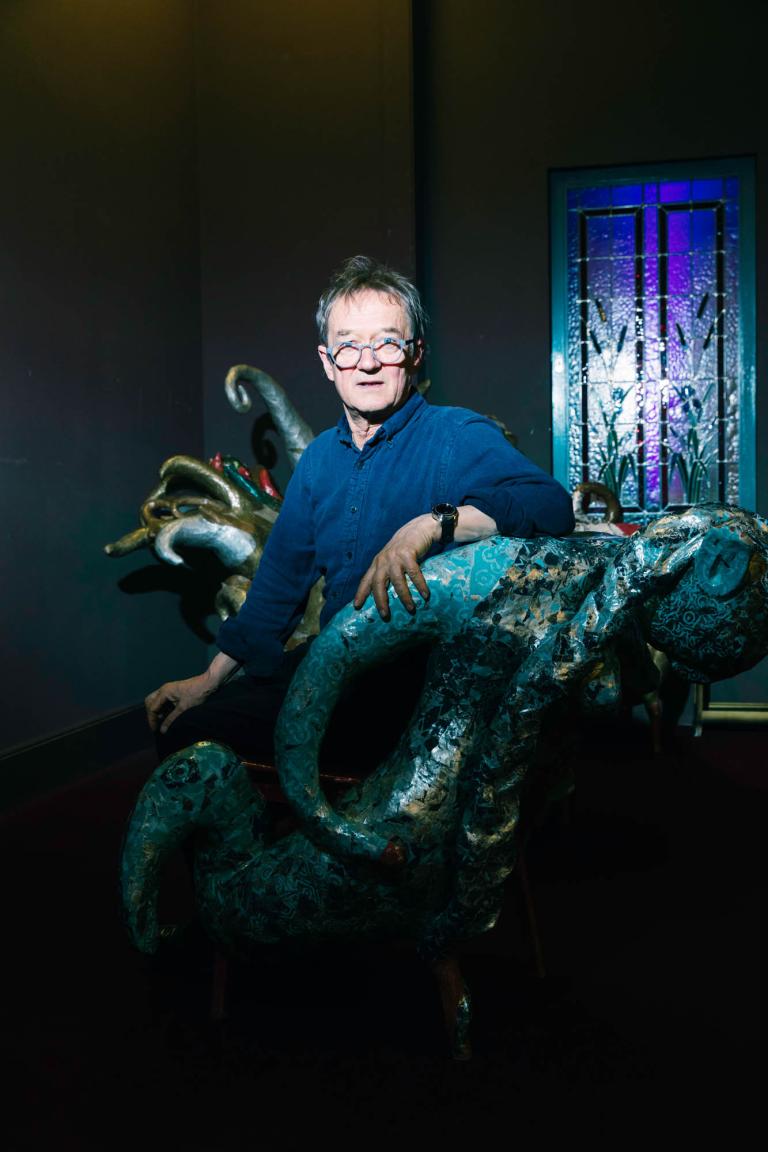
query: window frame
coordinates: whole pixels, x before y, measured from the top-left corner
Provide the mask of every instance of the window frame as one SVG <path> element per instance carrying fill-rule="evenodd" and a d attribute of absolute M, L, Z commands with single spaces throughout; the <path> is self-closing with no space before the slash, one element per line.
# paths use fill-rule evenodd
<path fill-rule="evenodd" d="M 739 180 L 739 288 L 738 292 L 739 324 L 738 369 L 739 440 L 738 481 L 740 506 L 753 510 L 756 502 L 756 387 L 755 157 L 723 157 L 698 160 L 549 170 L 551 312 L 552 459 L 554 476 L 570 490 L 568 400 L 568 291 L 567 194 L 574 189 L 598 186 L 734 177 Z M 645 513 L 639 518 L 647 520 L 665 513 Z"/>

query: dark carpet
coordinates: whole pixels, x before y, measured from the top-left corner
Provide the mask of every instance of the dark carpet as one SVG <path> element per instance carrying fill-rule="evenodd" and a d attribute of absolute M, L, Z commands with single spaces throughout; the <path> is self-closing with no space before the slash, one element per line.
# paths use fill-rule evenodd
<path fill-rule="evenodd" d="M 208 1022 L 212 950 L 196 927 L 183 859 L 169 868 L 162 918 L 188 924 L 155 958 L 140 957 L 125 939 L 118 915 L 117 862 L 123 828 L 137 792 L 152 766 L 149 754 L 117 763 L 107 773 L 6 814 L 2 821 L 3 899 L 6 921 L 1 1082 L 6 1096 L 0 1140 L 4 1149 L 274 1149 L 330 1142 L 335 1149 L 557 1143 L 573 1138 L 613 1149 L 676 1140 L 745 1143 L 762 1117 L 766 1064 L 768 946 L 765 939 L 768 809 L 767 730 L 708 729 L 696 740 L 682 728 L 663 755 L 651 757 L 647 730 L 635 723 L 601 729 L 574 755 L 576 793 L 535 832 L 527 856 L 548 975 L 537 978 L 519 885 L 512 879 L 498 926 L 463 950 L 463 967 L 474 998 L 473 1058 L 464 1064 L 451 1061 L 444 1040 L 436 985 L 408 947 L 357 944 L 292 954 L 269 948 L 256 965 L 231 965 L 228 1020 L 218 1028 Z"/>

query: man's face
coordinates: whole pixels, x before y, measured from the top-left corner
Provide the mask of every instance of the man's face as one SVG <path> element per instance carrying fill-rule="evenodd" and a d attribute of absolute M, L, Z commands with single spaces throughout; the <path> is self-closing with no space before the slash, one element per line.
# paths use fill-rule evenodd
<path fill-rule="evenodd" d="M 384 294 L 368 290 L 347 299 L 339 299 L 331 309 L 328 326 L 328 345 L 319 345 L 318 349 L 326 375 L 334 384 L 345 409 L 352 419 L 361 418 L 370 423 L 380 423 L 400 407 L 410 392 L 409 374 L 417 367 L 421 357 L 421 349 L 409 346 L 404 362 L 396 365 L 381 365 L 375 359 L 370 348 L 365 348 L 356 367 L 343 370 L 330 362 L 327 352 L 345 340 L 364 344 L 373 343 L 385 336 L 407 339 L 412 335 L 405 311 L 400 303 Z"/>

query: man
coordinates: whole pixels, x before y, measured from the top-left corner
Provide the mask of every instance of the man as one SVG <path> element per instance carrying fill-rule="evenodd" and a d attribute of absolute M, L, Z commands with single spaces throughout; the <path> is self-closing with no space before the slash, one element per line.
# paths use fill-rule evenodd
<path fill-rule="evenodd" d="M 419 564 L 430 554 L 499 533 L 508 536 L 564 535 L 574 528 L 570 497 L 559 484 L 512 447 L 491 420 L 465 409 L 430 406 L 412 386 L 424 353 L 425 318 L 416 288 L 403 276 L 365 256 L 348 259 L 322 295 L 317 314 L 320 360 L 341 401 L 344 410 L 338 425 L 322 434 L 306 448 L 287 487 L 284 503 L 241 611 L 221 625 L 217 639 L 219 652 L 202 675 L 165 684 L 146 698 L 147 715 L 162 757 L 203 738 L 226 743 L 247 758 L 270 758 L 272 728 L 302 650 L 284 654 L 283 646 L 300 619 L 311 587 L 322 573 L 326 596 L 320 627 L 351 599 L 359 610 L 370 594 L 383 620 L 389 619 L 389 586 L 398 594 L 397 610 L 417 611 L 409 581 L 424 601 L 429 593 Z M 377 732 L 392 711 L 391 672 L 362 720 L 362 731 Z"/>

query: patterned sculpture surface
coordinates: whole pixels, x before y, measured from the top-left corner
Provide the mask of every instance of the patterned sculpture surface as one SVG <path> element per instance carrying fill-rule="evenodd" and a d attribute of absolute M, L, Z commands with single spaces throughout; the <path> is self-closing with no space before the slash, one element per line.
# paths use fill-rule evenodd
<path fill-rule="evenodd" d="M 280 717 L 277 739 L 280 784 L 300 822 L 300 830 L 271 842 L 266 806 L 236 756 L 224 747 L 202 742 L 162 763 L 142 790 L 127 831 L 122 864 L 125 919 L 135 945 L 153 951 L 160 938 L 155 910 L 159 875 L 169 854 L 193 831 L 198 831 L 195 885 L 200 916 L 209 935 L 226 947 L 246 952 L 250 944 L 294 938 L 320 940 L 359 934 L 410 936 L 434 963 L 458 941 L 491 928 L 500 910 L 503 883 L 514 867 L 520 819 L 545 740 L 560 728 L 568 708 L 608 708 L 620 689 L 622 668 L 643 666 L 651 682 L 655 671 L 647 646 L 663 652 L 681 674 L 701 682 L 726 677 L 755 664 L 768 650 L 768 522 L 740 509 L 704 504 L 687 513 L 663 518 L 627 539 L 583 537 L 530 540 L 493 538 L 430 560 L 424 566 L 432 597 L 411 616 L 393 602 L 391 622 L 383 623 L 370 602 L 359 612 L 344 608 L 318 637 L 296 674 Z M 426 640 L 435 643 L 424 692 L 398 747 L 367 780 L 346 792 L 333 808 L 320 789 L 317 752 L 339 693 L 362 668 Z"/>
<path fill-rule="evenodd" d="M 144 786 L 127 828 L 122 859 L 123 916 L 136 947 L 154 952 L 161 936 L 155 909 L 164 862 L 194 831 L 196 901 L 205 931 L 229 951 L 247 952 L 252 945 L 283 940 L 324 940 L 358 935 L 411 937 L 437 971 L 457 942 L 490 929 L 499 914 L 504 882 L 514 867 L 522 821 L 532 796 L 546 794 L 553 758 L 570 709 L 581 713 L 614 708 L 629 679 L 636 698 L 654 692 L 665 659 L 677 674 L 698 683 L 725 678 L 758 662 L 768 651 L 768 522 L 744 510 L 712 504 L 659 520 L 632 535 L 595 534 L 582 515 L 582 533 L 563 540 L 494 538 L 454 550 L 423 565 L 432 596 L 412 616 L 393 602 L 390 623 L 383 623 L 370 600 L 360 612 L 344 608 L 315 640 L 295 676 L 275 734 L 280 785 L 299 822 L 299 830 L 277 838 L 265 802 L 238 758 L 226 747 L 204 742 L 167 758 Z M 167 562 L 180 563 L 176 543 L 214 548 L 231 570 L 217 604 L 221 616 L 238 609 L 280 505 L 266 481 L 178 456 L 164 464 L 161 483 L 142 508 L 142 528 L 106 549 L 115 556 L 147 543 Z M 363 669 L 425 642 L 433 646 L 426 683 L 408 729 L 391 755 L 366 779 L 331 804 L 322 792 L 318 765 L 320 745 L 339 695 Z M 227 376 L 235 402 L 239 378 L 246 376 L 265 395 L 294 461 L 311 436 L 269 376 L 241 366 Z M 293 642 L 315 632 L 320 589 Z M 466 996 L 453 1003 L 455 1046 L 467 1005 Z"/>

